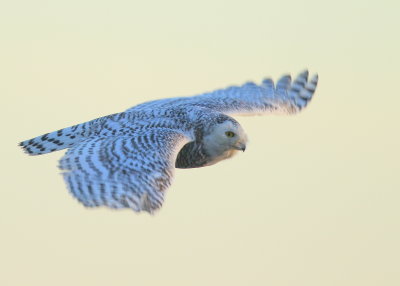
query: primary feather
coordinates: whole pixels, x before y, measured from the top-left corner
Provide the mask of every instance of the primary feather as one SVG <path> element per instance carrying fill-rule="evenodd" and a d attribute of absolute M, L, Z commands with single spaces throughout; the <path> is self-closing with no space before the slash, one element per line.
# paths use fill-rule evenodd
<path fill-rule="evenodd" d="M 130 208 L 137 212 L 144 211 L 151 213 L 160 208 L 163 202 L 165 192 L 170 185 L 173 178 L 174 168 L 191 168 L 207 166 L 231 157 L 239 150 L 245 150 L 247 137 L 239 123 L 228 115 L 237 114 L 296 113 L 306 106 L 314 94 L 318 80 L 317 74 L 308 81 L 308 71 L 299 74 L 293 83 L 288 75 L 281 77 L 275 87 L 272 80 L 266 79 L 259 85 L 252 83 L 247 83 L 239 87 L 235 86 L 196 96 L 164 99 L 147 102 L 131 108 L 124 112 L 106 116 L 39 136 L 19 143 L 29 155 L 38 155 L 64 149 L 70 148 L 60 161 L 60 168 L 70 192 L 87 207 L 106 206 L 113 208 Z"/>

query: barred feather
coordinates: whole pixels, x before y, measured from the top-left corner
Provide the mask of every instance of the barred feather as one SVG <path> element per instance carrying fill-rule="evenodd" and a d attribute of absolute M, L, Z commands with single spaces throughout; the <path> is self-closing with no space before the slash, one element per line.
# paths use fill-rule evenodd
<path fill-rule="evenodd" d="M 65 181 L 72 195 L 87 207 L 104 206 L 112 208 L 125 208 L 152 213 L 161 207 L 164 199 L 165 192 L 170 186 L 175 168 L 193 168 L 207 166 L 231 157 L 239 150 L 244 150 L 247 137 L 239 123 L 228 115 L 233 114 L 250 115 L 272 113 L 295 113 L 303 109 L 311 100 L 318 82 L 318 75 L 308 79 L 308 71 L 304 71 L 297 76 L 293 83 L 289 75 L 282 76 L 276 83 L 276 88 L 272 79 L 264 79 L 260 85 L 250 82 L 240 86 L 233 86 L 196 96 L 165 99 L 148 102 L 133 107 L 124 112 L 106 116 L 30 139 L 19 143 L 25 152 L 31 155 L 38 155 L 64 149 L 70 148 L 60 161 L 60 167 Z"/>
<path fill-rule="evenodd" d="M 163 202 L 165 192 L 170 185 L 173 177 L 175 159 L 178 152 L 189 139 L 181 133 L 167 129 L 156 128 L 143 132 L 139 132 L 132 136 L 106 137 L 98 137 L 87 139 L 75 147 L 71 148 L 60 161 L 60 168 L 63 172 L 64 179 L 71 193 L 87 207 L 106 206 L 113 208 L 130 208 L 136 211 L 145 211 L 151 213 L 160 208 Z"/>
<path fill-rule="evenodd" d="M 281 114 L 291 114 L 296 113 L 303 109 L 310 101 L 315 91 L 318 81 L 318 75 L 314 75 L 309 82 L 307 70 L 299 74 L 292 85 L 290 75 L 286 75 L 280 78 L 277 82 L 276 87 L 271 79 L 267 78 L 262 81 L 261 86 L 252 82 L 248 82 L 241 86 L 233 86 L 223 89 L 221 89 L 195 96 L 189 97 L 182 97 L 163 99 L 147 102 L 133 107 L 127 110 L 129 112 L 136 112 L 160 109 L 167 109 L 173 107 L 184 107 L 188 108 L 196 106 L 201 107 L 231 115 L 251 115 L 272 113 Z"/>
<path fill-rule="evenodd" d="M 83 139 L 96 134 L 102 129 L 102 124 L 114 115 L 102 117 L 90 121 L 69 127 L 62 129 L 49 133 L 44 134 L 40 136 L 20 142 L 19 144 L 27 154 L 32 155 L 39 155 L 49 153 L 55 151 L 62 150 L 73 146 L 78 143 Z"/>

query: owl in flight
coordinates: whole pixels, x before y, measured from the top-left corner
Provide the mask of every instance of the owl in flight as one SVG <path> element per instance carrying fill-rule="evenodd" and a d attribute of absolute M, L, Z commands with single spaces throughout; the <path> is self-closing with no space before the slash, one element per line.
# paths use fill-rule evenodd
<path fill-rule="evenodd" d="M 25 152 L 31 155 L 39 155 L 68 148 L 59 165 L 69 190 L 79 201 L 87 207 L 106 206 L 112 208 L 130 208 L 137 212 L 144 211 L 152 213 L 161 207 L 167 190 L 171 184 L 175 168 L 194 168 L 208 166 L 231 157 L 239 151 L 244 151 L 246 147 L 247 137 L 239 123 L 228 115 L 251 115 L 273 113 L 293 114 L 298 112 L 306 106 L 314 94 L 318 80 L 317 74 L 308 81 L 308 70 L 298 75 L 293 84 L 289 75 L 282 76 L 275 85 L 271 79 L 265 79 L 260 85 L 250 82 L 240 86 L 234 86 L 195 96 L 161 99 L 140 104 L 122 112 L 102 117 L 27 140 L 20 143 Z"/>

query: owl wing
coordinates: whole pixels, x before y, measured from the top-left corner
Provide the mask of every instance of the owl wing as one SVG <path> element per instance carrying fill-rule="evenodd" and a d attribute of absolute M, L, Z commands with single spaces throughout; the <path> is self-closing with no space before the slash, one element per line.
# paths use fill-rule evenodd
<path fill-rule="evenodd" d="M 64 179 L 71 193 L 82 203 L 87 207 L 106 206 L 113 208 L 130 208 L 137 212 L 144 211 L 151 213 L 160 208 L 163 202 L 165 192 L 170 185 L 173 177 L 176 157 L 183 145 L 192 140 L 188 136 L 175 130 L 160 128 L 154 128 L 128 135 L 109 137 L 94 137 L 83 141 L 70 149 L 60 161 L 60 168 L 63 172 Z"/>
<path fill-rule="evenodd" d="M 269 113 L 296 113 L 305 107 L 311 99 L 316 89 L 318 81 L 318 76 L 314 75 L 309 81 L 308 76 L 308 71 L 304 71 L 298 75 L 292 84 L 290 75 L 283 76 L 276 82 L 276 87 L 271 79 L 264 79 L 260 85 L 250 82 L 240 86 L 234 86 L 191 97 L 184 97 L 164 99 L 144 103 L 127 110 L 128 111 L 135 111 L 161 108 L 165 108 L 173 106 L 185 106 L 190 105 L 203 107 L 228 114 L 245 115 L 249 115 Z"/>

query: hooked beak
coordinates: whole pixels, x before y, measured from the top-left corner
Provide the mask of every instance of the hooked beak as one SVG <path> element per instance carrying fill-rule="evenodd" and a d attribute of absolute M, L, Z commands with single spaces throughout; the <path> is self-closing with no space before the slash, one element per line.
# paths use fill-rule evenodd
<path fill-rule="evenodd" d="M 233 146 L 233 148 L 237 150 L 240 150 L 244 152 L 246 149 L 246 145 L 242 143 L 239 143 Z"/>

